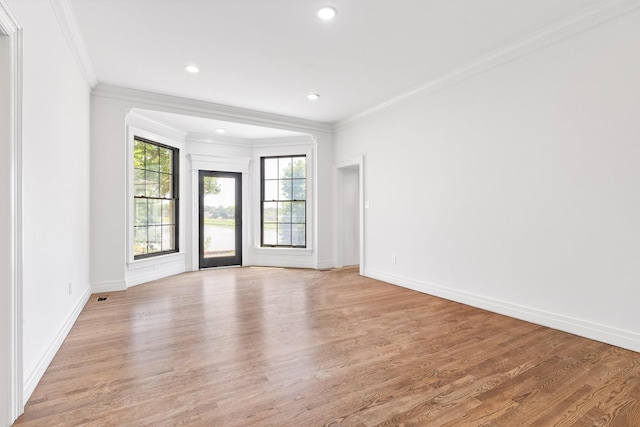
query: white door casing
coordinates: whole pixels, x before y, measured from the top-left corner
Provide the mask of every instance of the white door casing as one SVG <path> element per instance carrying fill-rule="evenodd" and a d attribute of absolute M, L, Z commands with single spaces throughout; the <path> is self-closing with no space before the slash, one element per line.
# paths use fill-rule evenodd
<path fill-rule="evenodd" d="M 0 359 L 0 423 L 8 426 L 23 412 L 22 343 L 22 171 L 21 155 L 22 69 L 22 28 L 4 1 L 0 0 L 0 186 L 0 206 L 4 206 L 0 212 L 0 280 L 5 286 L 0 287 L 0 314 L 0 337 L 7 345 L 0 346 L 3 350 Z"/>

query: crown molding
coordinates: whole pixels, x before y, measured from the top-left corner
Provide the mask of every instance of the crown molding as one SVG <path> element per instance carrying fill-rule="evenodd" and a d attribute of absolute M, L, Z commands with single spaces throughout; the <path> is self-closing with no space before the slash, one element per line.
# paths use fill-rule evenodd
<path fill-rule="evenodd" d="M 266 138 L 253 140 L 253 147 L 273 147 L 278 146 L 301 145 L 307 145 L 315 143 L 318 139 L 313 135 L 302 135 L 298 136 L 291 136 L 276 138 Z"/>
<path fill-rule="evenodd" d="M 132 109 L 127 115 L 126 120 L 127 125 L 141 129 L 150 132 L 158 134 L 177 141 L 184 142 L 188 133 L 181 129 L 176 128 L 161 122 L 152 119 Z"/>
<path fill-rule="evenodd" d="M 18 21 L 16 17 L 3 0 L 0 0 L 0 34 L 8 35 L 12 35 L 18 32 L 22 28 Z"/>
<path fill-rule="evenodd" d="M 70 0 L 49 0 L 60 27 L 84 78 L 90 89 L 95 87 L 98 81 L 96 75 L 77 22 L 76 16 L 71 5 Z"/>
<path fill-rule="evenodd" d="M 236 122 L 260 126 L 305 132 L 317 132 L 332 133 L 334 128 L 331 124 L 290 117 L 286 116 L 218 104 L 205 101 L 201 101 L 163 94 L 99 83 L 92 91 L 92 96 L 114 99 L 131 102 L 133 107 L 141 105 L 151 106 L 160 110 L 170 112 L 220 120 Z"/>
<path fill-rule="evenodd" d="M 252 147 L 252 140 L 248 139 L 216 135 L 210 134 L 206 134 L 194 132 L 188 132 L 186 136 L 186 142 L 204 143 L 235 146 Z"/>
<path fill-rule="evenodd" d="M 284 146 L 291 145 L 310 144 L 316 141 L 315 135 L 307 135 L 291 136 L 275 138 L 248 139 L 228 137 L 223 137 L 216 135 L 204 134 L 189 132 L 186 137 L 186 141 L 189 142 L 210 143 L 222 145 L 241 146 L 249 148 L 256 147 Z"/>
<path fill-rule="evenodd" d="M 217 155 L 195 154 L 191 153 L 186 155 L 190 163 L 192 172 L 195 172 L 199 170 L 218 170 L 234 172 L 248 173 L 252 158 L 248 157 L 244 157 L 221 155 Z"/>
<path fill-rule="evenodd" d="M 488 70 L 515 60 L 532 52 L 559 42 L 615 18 L 628 13 L 640 7 L 640 0 L 605 0 L 594 6 L 584 10 L 506 46 L 490 53 L 479 57 L 472 61 L 420 86 L 375 106 L 335 123 L 335 131 L 341 130 L 356 124 L 374 114 L 388 108 L 419 96 L 423 96 L 443 88 L 473 77 Z"/>

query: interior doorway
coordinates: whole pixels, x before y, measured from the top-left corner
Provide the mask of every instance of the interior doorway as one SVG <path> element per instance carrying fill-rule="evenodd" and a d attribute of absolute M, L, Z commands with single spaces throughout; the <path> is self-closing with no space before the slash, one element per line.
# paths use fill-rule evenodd
<path fill-rule="evenodd" d="M 242 265 L 242 173 L 207 171 L 200 170 L 199 175 L 199 269 L 207 268 Z"/>
<path fill-rule="evenodd" d="M 340 163 L 337 167 L 337 223 L 337 267 L 358 265 L 360 274 L 364 276 L 364 205 L 363 182 L 363 158 L 359 157 L 350 161 Z"/>

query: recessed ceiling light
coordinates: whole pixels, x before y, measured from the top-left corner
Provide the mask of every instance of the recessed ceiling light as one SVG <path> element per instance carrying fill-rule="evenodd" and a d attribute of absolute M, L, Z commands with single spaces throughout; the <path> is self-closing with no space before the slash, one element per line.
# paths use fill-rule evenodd
<path fill-rule="evenodd" d="M 188 65 L 184 67 L 187 72 L 193 73 L 197 73 L 200 71 L 198 67 L 194 65 Z"/>
<path fill-rule="evenodd" d="M 318 17 L 324 20 L 329 20 L 333 19 L 336 15 L 337 13 L 336 9 L 330 6 L 324 6 L 319 9 L 317 13 Z"/>
<path fill-rule="evenodd" d="M 319 99 L 320 95 L 318 94 L 311 94 L 307 95 L 307 97 L 309 100 L 315 100 Z"/>
<path fill-rule="evenodd" d="M 217 128 L 216 131 L 218 134 L 222 134 L 226 132 L 226 129 L 222 128 Z"/>

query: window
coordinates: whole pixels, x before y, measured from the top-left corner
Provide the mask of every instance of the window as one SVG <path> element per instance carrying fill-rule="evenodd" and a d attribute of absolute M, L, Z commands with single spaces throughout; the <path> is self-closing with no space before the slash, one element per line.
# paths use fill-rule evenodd
<path fill-rule="evenodd" d="M 261 247 L 306 247 L 306 159 L 305 155 L 292 156 L 261 157 Z"/>
<path fill-rule="evenodd" d="M 136 137 L 134 143 L 134 259 L 138 259 L 170 253 L 178 252 L 178 157 L 178 150 L 174 148 Z"/>

